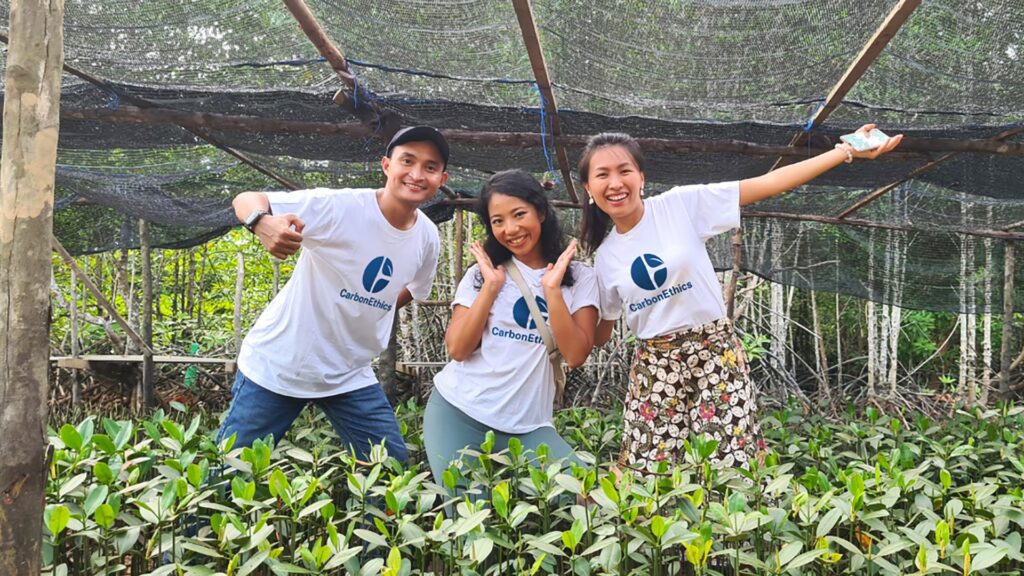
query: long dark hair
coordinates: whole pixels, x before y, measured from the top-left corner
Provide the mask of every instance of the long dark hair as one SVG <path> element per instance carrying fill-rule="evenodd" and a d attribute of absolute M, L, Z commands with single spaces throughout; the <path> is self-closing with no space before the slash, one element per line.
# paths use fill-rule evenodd
<path fill-rule="evenodd" d="M 612 146 L 621 146 L 632 158 L 640 172 L 644 173 L 645 159 L 637 141 L 632 137 L 623 133 L 606 132 L 598 134 L 590 138 L 583 151 L 578 166 L 578 176 L 583 184 L 588 183 L 590 164 L 593 155 L 600 149 Z M 586 250 L 591 253 L 595 252 L 607 235 L 611 226 L 611 218 L 594 203 L 589 202 L 584 205 L 580 233 L 580 237 Z"/>
<path fill-rule="evenodd" d="M 530 174 L 521 170 L 515 169 L 497 172 L 489 178 L 482 188 L 475 210 L 486 230 L 486 237 L 483 243 L 484 250 L 495 266 L 503 264 L 509 265 L 512 253 L 497 241 L 493 233 L 489 215 L 489 201 L 494 194 L 502 194 L 520 199 L 532 205 L 541 219 L 540 249 L 546 263 L 555 263 L 565 248 L 565 244 L 561 227 L 556 213 L 553 209 L 541 184 Z M 570 266 L 563 275 L 562 286 L 574 285 Z M 479 271 L 475 280 L 475 286 L 478 290 L 484 281 Z"/>

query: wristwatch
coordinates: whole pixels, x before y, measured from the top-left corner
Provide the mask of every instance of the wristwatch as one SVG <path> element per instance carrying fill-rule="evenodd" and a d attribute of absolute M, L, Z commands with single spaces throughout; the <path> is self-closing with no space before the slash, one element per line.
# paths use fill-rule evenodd
<path fill-rule="evenodd" d="M 255 209 L 246 217 L 242 224 L 246 229 L 255 234 L 255 227 L 261 218 L 269 213 L 267 210 L 261 209 Z"/>

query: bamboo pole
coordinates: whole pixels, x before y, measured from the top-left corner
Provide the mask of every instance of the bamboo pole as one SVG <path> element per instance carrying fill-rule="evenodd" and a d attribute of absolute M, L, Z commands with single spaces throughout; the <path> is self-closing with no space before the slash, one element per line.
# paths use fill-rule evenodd
<path fill-rule="evenodd" d="M 78 303 L 77 274 L 72 268 L 70 280 L 70 299 L 71 303 L 70 308 L 71 354 L 73 358 L 78 358 L 80 354 L 79 345 L 79 317 Z M 79 406 L 81 399 L 81 374 L 78 370 L 74 370 L 72 376 L 72 406 Z"/>
<path fill-rule="evenodd" d="M 9 29 L 11 39 L 6 57 L 2 142 L 0 158 L 0 211 L 0 492 L 3 496 L 0 511 L 0 575 L 37 574 L 41 573 L 43 520 L 48 472 L 46 430 L 49 364 L 48 316 L 52 265 L 47 240 L 52 233 L 63 45 L 63 23 L 64 5 L 62 0 L 12 0 L 9 5 Z"/>

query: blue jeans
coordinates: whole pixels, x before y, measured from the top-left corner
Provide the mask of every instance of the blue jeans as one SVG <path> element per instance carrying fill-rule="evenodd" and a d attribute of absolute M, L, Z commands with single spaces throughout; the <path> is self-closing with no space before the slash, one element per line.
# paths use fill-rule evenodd
<path fill-rule="evenodd" d="M 384 441 L 389 455 L 402 462 L 408 461 L 408 453 L 392 408 L 379 385 L 372 385 L 349 392 L 321 398 L 295 398 L 275 393 L 260 386 L 238 370 L 232 390 L 232 402 L 217 437 L 217 444 L 236 433 L 235 447 L 251 446 L 253 441 L 271 434 L 276 442 L 282 437 L 305 406 L 311 403 L 317 405 L 325 414 L 346 447 L 360 460 L 368 460 L 371 446 Z"/>

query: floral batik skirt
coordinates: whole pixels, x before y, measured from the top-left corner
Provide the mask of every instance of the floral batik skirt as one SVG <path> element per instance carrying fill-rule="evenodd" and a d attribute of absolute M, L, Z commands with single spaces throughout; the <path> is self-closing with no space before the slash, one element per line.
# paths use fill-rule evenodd
<path fill-rule="evenodd" d="M 762 459 L 766 449 L 756 416 L 755 390 L 750 378 L 744 350 L 727 318 L 698 327 L 685 329 L 669 335 L 639 341 L 630 372 L 630 383 L 625 402 L 623 442 L 618 464 L 642 473 L 654 473 L 661 461 L 682 462 L 684 457 L 684 442 L 694 435 L 701 434 L 718 441 L 718 450 L 710 459 L 728 466 L 746 466 L 751 459 Z"/>

